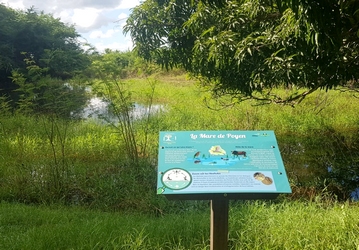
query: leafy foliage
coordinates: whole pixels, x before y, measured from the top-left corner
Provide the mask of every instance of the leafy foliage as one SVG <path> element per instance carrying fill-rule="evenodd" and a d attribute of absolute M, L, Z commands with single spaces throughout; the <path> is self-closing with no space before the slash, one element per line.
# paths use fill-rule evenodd
<path fill-rule="evenodd" d="M 66 81 L 59 79 L 50 77 L 47 73 L 47 68 L 44 69 L 36 65 L 34 61 L 30 59 L 26 59 L 27 68 L 23 73 L 19 70 L 13 71 L 11 76 L 12 82 L 19 87 L 15 90 L 18 94 L 17 107 L 16 111 L 25 114 L 40 114 L 64 118 L 78 118 L 87 101 L 88 97 L 84 86 L 73 81 Z"/>
<path fill-rule="evenodd" d="M 65 24 L 51 15 L 37 12 L 32 8 L 25 11 L 17 11 L 0 4 L 0 88 L 2 94 L 8 94 L 15 102 L 18 97 L 13 91 L 19 87 L 9 78 L 14 70 L 21 74 L 30 73 L 28 62 L 30 59 L 36 65 L 45 71 L 50 77 L 65 80 L 70 79 L 85 69 L 86 69 L 90 62 L 88 56 L 82 48 L 78 40 L 79 36 L 74 27 Z"/>
<path fill-rule="evenodd" d="M 132 97 L 132 92 L 128 90 L 128 86 L 122 81 L 130 72 L 136 68 L 136 58 L 132 52 L 122 52 L 107 50 L 105 54 L 101 55 L 94 59 L 91 66 L 91 70 L 95 75 L 98 80 L 92 82 L 92 92 L 94 95 L 102 97 L 109 105 L 109 116 L 102 116 L 103 119 L 111 125 L 119 136 L 123 155 L 127 157 L 133 169 L 139 168 L 139 161 L 140 155 L 146 155 L 148 138 L 148 125 L 146 125 L 142 128 L 135 128 L 136 118 L 134 114 L 135 103 Z M 151 94 L 147 99 L 149 108 L 151 107 L 154 89 L 154 85 L 153 83 Z M 144 133 L 144 140 L 138 140 L 138 135 Z M 148 111 L 147 116 L 147 122 L 150 118 L 150 114 Z"/>
<path fill-rule="evenodd" d="M 137 53 L 147 59 L 155 61 L 166 67 L 180 65 L 197 77 L 217 96 L 229 94 L 237 101 L 253 98 L 262 101 L 282 103 L 287 102 L 293 103 L 299 101 L 317 89 L 331 89 L 339 86 L 356 85 L 359 75 L 357 69 L 359 65 L 358 49 L 359 5 L 357 1 L 341 1 L 329 0 L 320 2 L 314 1 L 276 1 L 256 0 L 210 1 L 201 2 L 168 0 L 147 0 L 134 9 L 125 27 L 125 31 L 130 33 L 136 46 Z M 290 90 L 287 96 L 280 96 L 271 90 L 282 85 Z"/>
<path fill-rule="evenodd" d="M 114 80 L 123 79 L 132 77 L 136 77 L 147 76 L 161 71 L 161 69 L 158 65 L 149 62 L 138 56 L 131 51 L 113 51 L 107 48 L 104 53 L 96 55 L 91 55 L 91 66 L 89 69 L 92 78 L 99 78 L 101 79 L 105 77 L 110 78 Z"/>
<path fill-rule="evenodd" d="M 194 6 L 183 0 L 179 1 L 158 2 L 155 0 L 144 1 L 139 7 L 134 8 L 132 14 L 128 19 L 124 31 L 131 34 L 136 46 L 135 50 L 141 56 L 147 60 L 152 60 L 168 69 L 179 63 L 185 65 L 190 65 L 190 56 L 195 38 L 184 29 L 182 29 L 183 24 L 188 20 L 191 15 L 195 10 Z"/>

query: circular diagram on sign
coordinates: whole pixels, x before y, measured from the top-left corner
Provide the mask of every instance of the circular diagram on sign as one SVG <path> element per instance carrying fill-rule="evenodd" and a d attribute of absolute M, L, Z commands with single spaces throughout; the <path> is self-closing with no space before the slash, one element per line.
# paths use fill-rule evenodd
<path fill-rule="evenodd" d="M 191 174 L 187 171 L 183 169 L 177 168 L 173 168 L 175 169 L 170 169 L 164 172 L 161 179 L 164 186 L 170 189 L 174 190 L 178 190 L 183 189 L 187 187 L 191 184 L 192 180 L 192 178 Z"/>

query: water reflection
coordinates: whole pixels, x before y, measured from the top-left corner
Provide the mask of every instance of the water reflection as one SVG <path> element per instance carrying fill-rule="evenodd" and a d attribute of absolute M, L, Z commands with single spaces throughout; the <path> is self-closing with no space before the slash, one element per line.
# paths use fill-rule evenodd
<path fill-rule="evenodd" d="M 355 201 L 359 201 L 359 188 L 355 189 L 352 193 L 351 191 L 351 198 Z"/>
<path fill-rule="evenodd" d="M 285 164 L 288 175 L 294 185 L 305 190 L 305 187 L 315 187 L 319 190 L 325 190 L 335 195 L 341 200 L 345 200 L 350 199 L 355 200 L 359 200 L 359 167 L 358 169 L 359 155 L 357 152 L 357 146 L 359 142 L 359 137 L 355 138 L 354 136 L 348 140 L 337 131 L 328 129 L 315 131 L 305 136 L 298 136 L 294 134 L 288 134 L 280 136 L 277 140 L 280 142 L 281 154 Z M 350 132 L 352 134 L 358 134 Z"/>
<path fill-rule="evenodd" d="M 94 120 L 100 122 L 106 120 L 112 122 L 116 122 L 117 118 L 109 111 L 109 102 L 106 101 L 98 97 L 93 97 L 95 98 L 91 98 L 87 106 L 83 110 L 82 115 L 81 113 L 81 118 L 87 120 Z M 135 120 L 144 118 L 150 114 L 155 114 L 164 111 L 164 106 L 157 104 L 150 107 L 135 103 L 133 108 L 131 111 L 130 116 Z"/>
<path fill-rule="evenodd" d="M 88 104 L 84 109 L 82 115 L 81 113 L 81 118 L 86 119 L 92 119 L 99 120 L 102 115 L 109 115 L 108 111 L 108 107 L 109 103 L 105 101 L 100 98 L 96 97 L 92 98 L 91 98 Z"/>

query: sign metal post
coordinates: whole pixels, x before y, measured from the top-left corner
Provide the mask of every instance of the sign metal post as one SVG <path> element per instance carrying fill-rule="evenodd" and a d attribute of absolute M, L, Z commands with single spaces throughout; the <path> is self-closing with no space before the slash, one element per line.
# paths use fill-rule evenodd
<path fill-rule="evenodd" d="M 229 202 L 227 199 L 216 199 L 211 201 L 211 223 L 210 246 L 210 250 L 224 250 L 228 249 L 228 222 Z"/>

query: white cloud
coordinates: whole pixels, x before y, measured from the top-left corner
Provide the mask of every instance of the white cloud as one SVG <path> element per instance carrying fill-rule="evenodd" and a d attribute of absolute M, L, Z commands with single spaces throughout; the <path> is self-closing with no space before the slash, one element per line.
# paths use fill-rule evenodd
<path fill-rule="evenodd" d="M 133 45 L 131 41 L 127 41 L 127 43 L 111 42 L 113 43 L 107 44 L 99 43 L 95 44 L 95 47 L 101 52 L 105 51 L 105 49 L 110 48 L 108 49 L 115 50 L 124 51 L 131 50 L 133 47 Z"/>
<path fill-rule="evenodd" d="M 78 9 L 87 8 L 94 8 L 100 10 L 128 9 L 130 9 L 140 4 L 140 0 L 74 0 L 76 1 L 70 0 L 45 0 L 47 1 L 41 0 L 7 0 L 4 4 L 9 3 L 11 7 L 17 6 L 17 8 L 24 8 L 22 7 L 28 8 L 32 6 L 39 10 L 44 10 L 46 13 L 51 12 L 60 12 L 64 10 Z"/>
<path fill-rule="evenodd" d="M 118 32 L 120 32 L 120 30 L 118 30 L 110 29 L 105 32 L 98 30 L 91 32 L 92 33 L 88 36 L 93 39 L 109 38 L 113 37 L 114 34 Z"/>
<path fill-rule="evenodd" d="M 121 20 L 129 18 L 127 17 L 129 16 L 125 13 L 120 13 L 122 14 L 118 15 L 118 19 Z"/>
<path fill-rule="evenodd" d="M 8 2 L 4 2 L 5 6 L 8 6 L 14 9 L 26 9 L 23 3 L 23 1 L 6 1 Z M 3 3 L 2 1 L 1 3 Z"/>
<path fill-rule="evenodd" d="M 69 11 L 65 10 L 60 12 L 55 15 L 54 16 L 54 17 L 59 18 L 60 18 L 62 22 L 68 23 L 72 23 L 72 19 L 73 11 Z"/>
<path fill-rule="evenodd" d="M 140 4 L 140 0 L 122 0 L 120 4 L 117 8 L 118 9 L 129 9 L 133 8 L 138 5 Z"/>
<path fill-rule="evenodd" d="M 72 19 L 72 23 L 76 24 L 77 26 L 84 27 L 91 27 L 95 22 L 99 15 L 99 10 L 92 8 L 85 8 L 83 9 L 75 9 L 73 13 Z"/>

